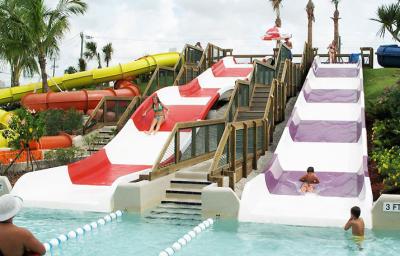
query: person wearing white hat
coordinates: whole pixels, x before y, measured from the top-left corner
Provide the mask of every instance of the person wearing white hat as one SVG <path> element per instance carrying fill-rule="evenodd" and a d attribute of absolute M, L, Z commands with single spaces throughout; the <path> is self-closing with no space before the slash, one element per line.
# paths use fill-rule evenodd
<path fill-rule="evenodd" d="M 16 215 L 21 210 L 22 206 L 22 198 L 13 195 L 7 194 L 0 197 L 0 256 L 7 256 L 44 255 L 46 252 L 45 248 L 41 242 L 36 239 L 32 233 L 27 230 L 23 228 L 18 227 L 13 224 L 13 219 Z"/>

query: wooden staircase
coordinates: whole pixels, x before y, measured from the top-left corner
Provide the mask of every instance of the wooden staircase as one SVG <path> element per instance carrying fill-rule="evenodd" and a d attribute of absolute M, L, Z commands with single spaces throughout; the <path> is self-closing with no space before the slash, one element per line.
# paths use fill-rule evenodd
<path fill-rule="evenodd" d="M 145 215 L 145 219 L 150 222 L 156 222 L 169 223 L 179 225 L 192 225 L 201 221 L 202 221 L 201 211 L 202 207 L 201 197 L 203 188 L 211 184 L 207 179 L 206 173 L 178 172 L 170 182 L 170 186 L 166 191 L 165 197 L 158 206 Z"/>
<path fill-rule="evenodd" d="M 249 106 L 249 108 L 245 110 L 239 110 L 235 121 L 242 121 L 263 118 L 267 102 L 268 102 L 268 98 L 271 87 L 270 85 L 255 84 L 254 90 Z"/>
<path fill-rule="evenodd" d="M 89 155 L 94 153 L 100 150 L 101 149 L 111 141 L 115 136 L 115 132 L 116 126 L 105 126 L 98 130 L 98 131 L 93 139 L 93 141 L 87 150 L 89 154 Z"/>

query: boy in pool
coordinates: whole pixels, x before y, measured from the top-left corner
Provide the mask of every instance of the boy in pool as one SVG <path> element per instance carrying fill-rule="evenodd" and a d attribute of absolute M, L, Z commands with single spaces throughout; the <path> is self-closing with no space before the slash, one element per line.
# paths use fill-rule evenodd
<path fill-rule="evenodd" d="M 350 218 L 344 227 L 344 230 L 348 231 L 351 227 L 352 229 L 352 235 L 360 240 L 362 240 L 364 236 L 364 231 L 365 227 L 364 222 L 362 218 L 360 218 L 361 210 L 358 206 L 355 206 L 351 208 L 350 213 L 351 211 L 351 216 Z"/>
<path fill-rule="evenodd" d="M 314 184 L 319 184 L 320 182 L 317 176 L 315 175 L 313 167 L 308 167 L 307 170 L 307 174 L 301 177 L 300 180 L 303 184 L 301 188 L 301 192 L 305 193 L 308 192 L 314 192 Z"/>

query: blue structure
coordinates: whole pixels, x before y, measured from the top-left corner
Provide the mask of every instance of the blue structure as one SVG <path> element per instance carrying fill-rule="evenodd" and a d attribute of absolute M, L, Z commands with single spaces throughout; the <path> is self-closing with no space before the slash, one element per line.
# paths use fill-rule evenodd
<path fill-rule="evenodd" d="M 376 55 L 377 54 L 379 66 L 380 65 L 384 67 L 395 67 L 400 68 L 400 47 L 397 45 L 383 45 L 378 48 Z"/>

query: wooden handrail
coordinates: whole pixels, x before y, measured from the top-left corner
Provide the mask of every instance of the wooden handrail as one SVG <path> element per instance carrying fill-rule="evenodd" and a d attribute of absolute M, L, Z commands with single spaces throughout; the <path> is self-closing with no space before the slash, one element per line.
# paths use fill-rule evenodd
<path fill-rule="evenodd" d="M 142 96 L 137 96 L 135 97 L 134 97 L 124 112 L 121 116 L 117 123 L 117 131 L 120 131 L 122 128 L 126 123 L 130 117 L 132 113 L 136 108 L 138 104 L 140 104 L 142 98 L 140 97 Z"/>

